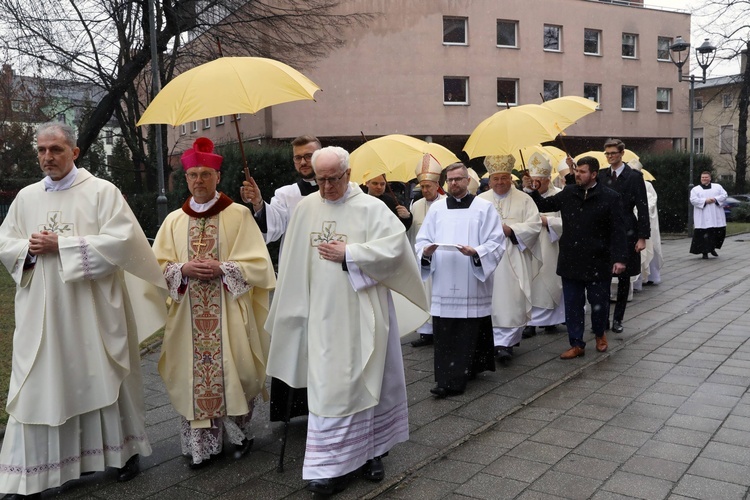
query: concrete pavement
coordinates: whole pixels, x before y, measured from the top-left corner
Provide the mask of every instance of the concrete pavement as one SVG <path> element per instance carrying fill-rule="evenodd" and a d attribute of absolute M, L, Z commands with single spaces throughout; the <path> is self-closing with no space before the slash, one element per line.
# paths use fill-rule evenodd
<path fill-rule="evenodd" d="M 428 391 L 433 385 L 432 348 L 411 349 L 405 337 L 403 348 L 409 403 L 411 440 L 396 447 L 385 460 L 386 480 L 375 484 L 359 479 L 337 498 L 437 499 L 448 498 L 574 498 L 717 499 L 746 498 L 750 484 L 750 396 L 746 393 L 750 380 L 750 279 L 750 235 L 728 237 L 718 259 L 703 260 L 688 253 L 689 239 L 663 241 L 665 263 L 660 286 L 644 288 L 628 306 L 623 334 L 608 333 L 609 351 L 600 355 L 589 342 L 586 356 L 565 362 L 557 358 L 568 346 L 564 327 L 555 334 L 541 333 L 523 343 L 510 365 L 479 376 L 463 395 L 438 401 Z M 268 404 L 258 403 L 254 418 L 255 450 L 238 462 L 226 457 L 207 468 L 192 472 L 180 453 L 178 422 L 156 370 L 157 352 L 143 357 L 148 431 L 155 453 L 142 459 L 143 474 L 129 483 L 116 484 L 112 470 L 69 483 L 57 491 L 45 493 L 44 498 L 171 499 L 241 499 L 310 498 L 301 475 L 306 418 L 292 420 L 284 473 L 276 472 L 283 424 L 268 422 Z"/>

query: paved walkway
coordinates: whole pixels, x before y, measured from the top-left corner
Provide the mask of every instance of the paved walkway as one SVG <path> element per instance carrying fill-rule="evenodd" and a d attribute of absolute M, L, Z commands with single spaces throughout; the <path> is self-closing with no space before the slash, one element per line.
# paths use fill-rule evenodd
<path fill-rule="evenodd" d="M 750 483 L 750 395 L 745 394 L 750 382 L 750 297 L 749 234 L 728 238 L 719 258 L 706 261 L 687 253 L 689 240 L 664 241 L 665 262 L 662 285 L 644 288 L 627 307 L 624 334 L 609 334 L 609 352 L 598 354 L 590 343 L 585 357 L 565 362 L 557 358 L 568 346 L 563 327 L 558 334 L 541 334 L 523 343 L 511 365 L 479 376 L 462 396 L 435 401 L 428 392 L 433 385 L 432 348 L 412 349 L 405 338 L 403 350 L 408 387 L 411 439 L 395 448 L 384 462 L 388 474 L 381 484 L 357 480 L 337 498 L 437 499 L 448 498 L 524 499 L 559 498 L 729 499 L 746 497 Z M 177 416 L 172 409 L 156 369 L 157 353 L 144 356 L 148 432 L 155 452 L 142 460 L 143 473 L 130 483 L 116 484 L 112 470 L 67 484 L 61 490 L 45 494 L 44 498 L 169 499 L 249 499 L 310 498 L 301 475 L 306 418 L 292 421 L 284 473 L 276 471 L 283 425 L 268 423 L 268 404 L 259 404 L 254 420 L 256 436 L 254 452 L 241 460 L 222 459 L 206 469 L 191 471 L 180 453 Z"/>

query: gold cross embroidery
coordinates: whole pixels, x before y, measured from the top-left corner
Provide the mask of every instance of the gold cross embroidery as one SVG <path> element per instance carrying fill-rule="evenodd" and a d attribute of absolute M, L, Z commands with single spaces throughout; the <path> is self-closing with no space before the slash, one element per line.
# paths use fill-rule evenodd
<path fill-rule="evenodd" d="M 312 247 L 317 247 L 324 243 L 339 242 L 346 243 L 348 237 L 344 234 L 340 234 L 336 233 L 336 221 L 323 221 L 321 232 L 313 232 L 310 234 Z M 319 254 L 319 258 L 323 258 Z"/>
<path fill-rule="evenodd" d="M 532 165 L 533 163 L 534 167 L 536 167 L 541 163 L 539 159 L 540 158 L 534 157 L 531 161 Z"/>
<path fill-rule="evenodd" d="M 199 221 L 200 226 L 200 230 L 199 239 L 197 243 L 193 243 L 193 246 L 197 247 L 196 252 L 200 257 L 203 253 L 203 248 L 201 247 L 206 247 L 208 244 L 202 241 L 205 234 L 207 219 L 203 218 Z"/>

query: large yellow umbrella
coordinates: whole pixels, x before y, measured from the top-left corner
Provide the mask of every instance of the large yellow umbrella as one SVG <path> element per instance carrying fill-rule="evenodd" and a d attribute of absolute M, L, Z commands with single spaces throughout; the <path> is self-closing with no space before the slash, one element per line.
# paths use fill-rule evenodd
<path fill-rule="evenodd" d="M 513 154 L 524 147 L 536 145 L 552 140 L 567 127 L 575 121 L 540 105 L 528 104 L 499 111 L 483 121 L 475 128 L 464 146 L 464 150 L 470 158 L 492 155 Z"/>
<path fill-rule="evenodd" d="M 253 113 L 272 105 L 299 100 L 314 100 L 313 95 L 320 88 L 301 73 L 287 65 L 276 60 L 257 57 L 222 57 L 184 72 L 168 83 L 156 96 L 143 114 L 137 125 L 156 124 L 167 124 L 175 126 L 212 117 L 245 113 Z"/>
<path fill-rule="evenodd" d="M 388 180 L 405 182 L 415 177 L 415 170 L 425 153 L 431 153 L 443 167 L 460 160 L 447 148 L 434 143 L 429 143 L 413 137 L 399 134 L 392 134 L 367 141 L 350 154 L 351 180 L 360 184 L 380 175 L 385 174 Z"/>
<path fill-rule="evenodd" d="M 587 115 L 596 111 L 599 104 L 592 100 L 577 96 L 564 96 L 544 102 L 540 105 L 568 118 L 574 122 Z"/>

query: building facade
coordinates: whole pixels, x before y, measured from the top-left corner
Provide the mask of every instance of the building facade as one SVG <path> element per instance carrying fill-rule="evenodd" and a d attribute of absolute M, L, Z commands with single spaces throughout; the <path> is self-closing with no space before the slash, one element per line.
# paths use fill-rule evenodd
<path fill-rule="evenodd" d="M 745 72 L 747 61 L 747 53 L 743 51 L 741 62 L 741 74 L 714 78 L 710 78 L 704 83 L 696 83 L 694 100 L 694 153 L 699 154 L 704 154 L 711 157 L 719 181 L 735 183 L 736 177 L 737 133 L 739 124 L 738 101 L 742 83 L 742 76 Z"/>
<path fill-rule="evenodd" d="M 363 140 L 397 132 L 441 143 L 459 152 L 473 128 L 490 115 L 504 108 L 569 95 L 585 96 L 599 102 L 599 110 L 566 130 L 566 141 L 571 154 L 599 148 L 607 137 L 621 137 L 630 149 L 655 151 L 679 147 L 689 134 L 688 86 L 679 83 L 668 52 L 674 38 L 690 34 L 690 14 L 644 7 L 642 2 L 577 0 L 436 0 L 417 2 L 396 2 L 388 0 L 349 0 L 341 6 L 348 12 L 370 12 L 375 16 L 368 26 L 343 33 L 348 42 L 311 68 L 298 68 L 322 88 L 315 100 L 283 104 L 240 118 L 243 137 L 261 142 L 311 134 L 352 149 Z M 178 152 L 187 148 L 198 135 L 206 135 L 219 143 L 237 140 L 232 117 L 219 117 L 172 128 L 168 138 Z"/>

